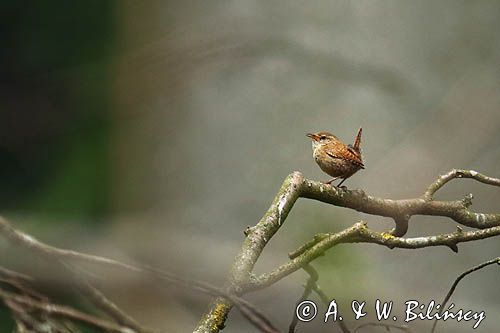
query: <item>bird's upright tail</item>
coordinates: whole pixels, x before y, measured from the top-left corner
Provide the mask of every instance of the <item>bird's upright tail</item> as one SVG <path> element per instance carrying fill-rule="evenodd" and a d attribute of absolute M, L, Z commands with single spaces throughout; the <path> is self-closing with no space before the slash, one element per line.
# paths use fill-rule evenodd
<path fill-rule="evenodd" d="M 362 128 L 359 128 L 355 141 L 353 147 L 355 150 L 360 151 L 361 138 L 362 134 Z"/>

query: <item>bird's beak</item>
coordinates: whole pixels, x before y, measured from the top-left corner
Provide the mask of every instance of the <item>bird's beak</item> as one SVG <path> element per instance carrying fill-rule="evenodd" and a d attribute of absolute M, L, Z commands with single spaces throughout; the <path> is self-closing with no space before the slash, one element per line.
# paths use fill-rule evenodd
<path fill-rule="evenodd" d="M 308 133 L 308 134 L 305 135 L 313 140 L 318 141 L 318 136 L 315 134 Z"/>

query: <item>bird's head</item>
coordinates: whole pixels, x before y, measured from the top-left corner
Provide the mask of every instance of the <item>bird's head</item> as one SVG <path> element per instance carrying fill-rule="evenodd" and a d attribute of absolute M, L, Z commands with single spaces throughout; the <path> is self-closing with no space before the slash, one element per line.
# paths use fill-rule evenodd
<path fill-rule="evenodd" d="M 320 145 L 324 145 L 333 142 L 337 141 L 338 139 L 336 136 L 328 132 L 320 132 L 316 133 L 309 133 L 305 135 L 310 138 L 311 138 L 313 147 L 314 148 Z"/>

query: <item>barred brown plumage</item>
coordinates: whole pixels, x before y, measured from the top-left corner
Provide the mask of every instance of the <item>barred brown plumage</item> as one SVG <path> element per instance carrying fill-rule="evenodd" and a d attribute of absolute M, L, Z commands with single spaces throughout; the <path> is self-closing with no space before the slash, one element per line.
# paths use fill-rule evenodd
<path fill-rule="evenodd" d="M 337 179 L 344 179 L 337 185 L 339 186 L 348 178 L 361 169 L 364 169 L 364 165 L 360 148 L 361 140 L 362 128 L 359 128 L 354 144 L 355 145 L 346 145 L 334 135 L 328 132 L 320 132 L 313 134 L 310 133 L 306 135 L 312 139 L 313 155 L 316 162 L 323 171 L 334 178 L 326 183 L 330 184 Z"/>

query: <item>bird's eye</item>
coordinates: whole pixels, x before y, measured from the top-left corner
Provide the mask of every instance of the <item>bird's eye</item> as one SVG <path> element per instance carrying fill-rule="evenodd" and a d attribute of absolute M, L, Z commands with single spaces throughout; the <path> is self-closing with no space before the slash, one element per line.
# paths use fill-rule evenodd
<path fill-rule="evenodd" d="M 323 134 L 321 137 L 320 135 L 320 140 L 325 140 L 326 138 L 325 134 L 324 136 Z"/>

